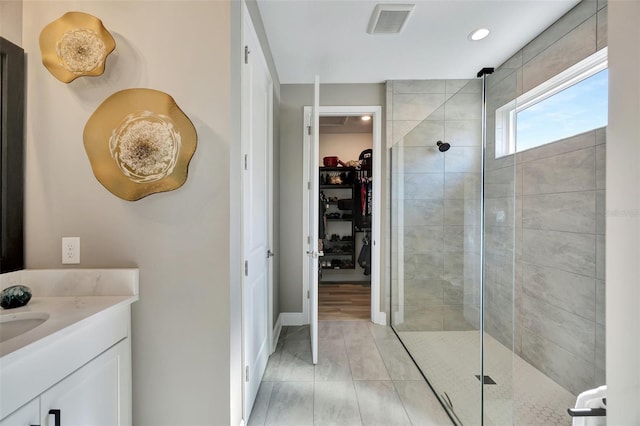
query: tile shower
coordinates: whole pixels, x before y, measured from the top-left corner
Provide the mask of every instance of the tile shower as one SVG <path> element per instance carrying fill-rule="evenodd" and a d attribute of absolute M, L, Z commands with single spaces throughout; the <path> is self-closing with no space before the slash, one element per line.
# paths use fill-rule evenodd
<path fill-rule="evenodd" d="M 387 142 L 391 149 L 391 321 L 394 328 L 456 424 L 568 424 L 571 420 L 565 412 L 581 391 L 605 384 L 604 263 L 605 235 L 605 178 L 606 128 L 600 128 L 511 155 L 495 158 L 495 110 L 566 68 L 606 46 L 606 2 L 584 0 L 485 79 L 486 116 L 482 116 L 483 80 L 391 81 L 387 83 Z M 435 145 L 440 140 L 452 144 L 449 151 L 441 153 Z M 481 384 L 480 375 L 489 376 L 496 384 Z M 483 117 L 486 121 L 483 158 Z"/>

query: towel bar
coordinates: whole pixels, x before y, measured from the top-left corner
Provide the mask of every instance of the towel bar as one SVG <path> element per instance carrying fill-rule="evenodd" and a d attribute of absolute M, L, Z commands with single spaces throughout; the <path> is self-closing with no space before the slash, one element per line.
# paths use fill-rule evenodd
<path fill-rule="evenodd" d="M 606 408 L 568 408 L 567 410 L 568 414 L 572 417 L 585 417 L 606 416 Z"/>

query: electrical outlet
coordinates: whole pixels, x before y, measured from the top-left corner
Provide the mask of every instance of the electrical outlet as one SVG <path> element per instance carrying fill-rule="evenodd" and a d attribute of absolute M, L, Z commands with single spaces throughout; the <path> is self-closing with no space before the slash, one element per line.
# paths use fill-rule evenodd
<path fill-rule="evenodd" d="M 80 237 L 62 237 L 62 264 L 80 264 Z"/>

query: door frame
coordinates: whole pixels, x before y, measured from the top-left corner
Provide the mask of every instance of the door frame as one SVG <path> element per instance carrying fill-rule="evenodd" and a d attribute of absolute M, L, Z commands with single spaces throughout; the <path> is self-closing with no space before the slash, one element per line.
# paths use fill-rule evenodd
<path fill-rule="evenodd" d="M 368 114 L 372 116 L 373 122 L 373 157 L 372 172 L 374 177 L 373 186 L 372 241 L 371 261 L 373 266 L 371 270 L 371 322 L 378 324 L 386 325 L 386 313 L 380 309 L 380 294 L 383 272 L 381 268 L 381 254 L 380 249 L 382 232 L 381 215 L 382 194 L 381 188 L 382 122 L 382 106 L 319 106 L 320 116 L 357 116 Z M 308 133 L 307 129 L 310 124 L 311 106 L 304 106 L 303 147 L 303 180 L 302 184 L 303 198 L 303 228 L 301 245 L 302 253 L 306 252 L 309 243 L 307 239 L 309 226 L 309 196 L 308 185 L 310 173 L 310 146 L 312 139 Z M 308 267 L 305 255 L 303 265 L 303 282 L 302 303 L 303 309 L 302 316 L 305 323 L 309 324 L 310 314 L 308 307 L 307 297 L 309 290 Z"/>
<path fill-rule="evenodd" d="M 252 59 L 261 63 L 269 77 L 269 100 L 267 106 L 267 121 L 268 125 L 267 134 L 267 207 L 268 218 L 267 223 L 267 247 L 273 253 L 274 206 L 273 151 L 273 132 L 274 128 L 273 115 L 273 92 L 274 84 L 272 75 L 261 47 L 260 42 L 245 2 L 242 2 L 243 6 L 242 15 L 242 46 L 248 45 L 252 38 L 255 44 L 249 52 Z M 245 77 L 245 63 L 243 63 L 241 82 L 241 158 L 246 168 L 246 157 L 249 153 L 250 138 L 252 133 L 250 117 L 251 117 L 250 102 L 247 102 L 252 88 L 248 87 Z M 241 320 L 242 390 L 242 416 L 246 424 L 252 407 L 246 407 L 246 373 L 245 369 L 247 365 L 246 342 L 247 337 L 246 328 L 248 324 L 245 308 L 245 293 L 246 277 L 243 269 L 240 273 L 241 279 Z M 270 355 L 275 351 L 273 313 L 273 256 L 267 259 L 267 301 L 267 318 L 263 319 L 268 323 L 267 334 L 268 351 Z M 244 269 L 244 261 L 247 257 L 246 248 L 247 231 L 249 227 L 245 220 L 246 206 L 244 194 L 240 194 L 240 251 L 242 258 L 241 267 Z M 241 166 L 239 187 L 244 190 L 247 169 Z"/>

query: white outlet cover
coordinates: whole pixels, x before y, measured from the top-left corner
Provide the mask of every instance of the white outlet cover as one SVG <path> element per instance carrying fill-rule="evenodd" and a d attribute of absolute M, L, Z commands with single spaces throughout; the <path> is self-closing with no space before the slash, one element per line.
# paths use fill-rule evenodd
<path fill-rule="evenodd" d="M 80 264 L 80 237 L 62 237 L 62 264 Z"/>

